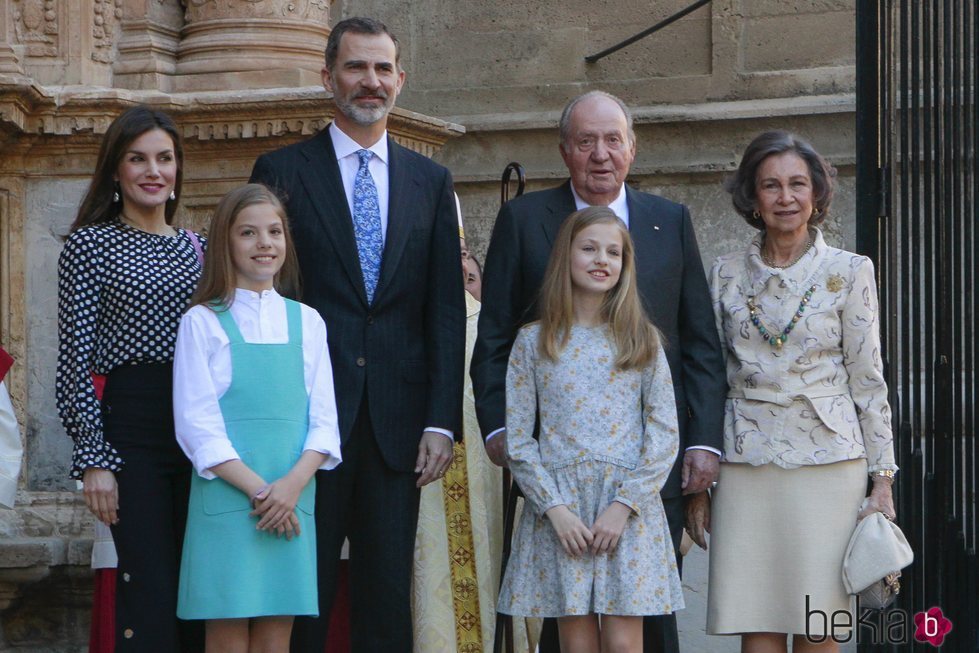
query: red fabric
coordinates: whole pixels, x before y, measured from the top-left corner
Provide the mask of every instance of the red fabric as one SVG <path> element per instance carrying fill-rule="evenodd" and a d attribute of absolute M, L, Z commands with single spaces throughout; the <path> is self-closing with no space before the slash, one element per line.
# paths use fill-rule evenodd
<path fill-rule="evenodd" d="M 2 381 L 14 362 L 14 359 L 0 346 L 0 381 Z"/>
<path fill-rule="evenodd" d="M 350 639 L 349 570 L 349 564 L 347 560 L 341 560 L 339 564 L 339 570 L 337 590 L 331 614 L 325 653 L 350 653 L 351 647 Z"/>
<path fill-rule="evenodd" d="M 89 646 L 89 653 L 114 653 L 114 647 L 116 572 L 116 568 L 100 568 L 95 571 L 95 582 Z"/>
<path fill-rule="evenodd" d="M 89 653 L 114 653 L 116 574 L 116 568 L 101 568 L 95 570 L 95 582 L 90 633 Z M 92 373 L 92 378 L 95 389 L 96 397 L 101 400 L 106 380 L 105 376 Z"/>
<path fill-rule="evenodd" d="M 104 389 L 106 382 L 106 376 L 95 374 L 94 372 L 90 375 L 92 376 L 93 384 L 95 388 L 95 392 L 97 399 L 101 401 L 103 395 Z"/>

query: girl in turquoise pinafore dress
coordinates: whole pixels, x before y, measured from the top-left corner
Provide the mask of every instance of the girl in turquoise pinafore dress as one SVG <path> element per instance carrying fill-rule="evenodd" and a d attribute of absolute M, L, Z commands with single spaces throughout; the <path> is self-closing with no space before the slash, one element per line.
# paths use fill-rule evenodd
<path fill-rule="evenodd" d="M 207 647 L 231 651 L 263 650 L 288 652 L 293 616 L 318 614 L 315 524 L 314 520 L 315 470 L 334 468 L 340 461 L 340 446 L 331 367 L 324 322 L 313 308 L 283 298 L 277 291 L 296 291 L 297 265 L 282 205 L 266 187 L 252 183 L 229 193 L 219 203 L 210 227 L 210 246 L 201 282 L 178 331 L 174 368 L 174 405 L 177 439 L 194 466 L 178 593 L 178 618 L 206 620 Z"/>

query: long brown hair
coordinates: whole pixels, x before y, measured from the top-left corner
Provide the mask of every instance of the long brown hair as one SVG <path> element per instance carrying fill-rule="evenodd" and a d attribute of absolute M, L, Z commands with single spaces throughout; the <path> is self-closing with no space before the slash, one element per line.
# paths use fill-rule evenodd
<path fill-rule="evenodd" d="M 605 294 L 601 307 L 601 318 L 608 325 L 617 349 L 616 367 L 622 370 L 642 368 L 654 360 L 660 340 L 659 332 L 646 315 L 638 295 L 633 241 L 625 225 L 610 208 L 595 205 L 573 213 L 563 223 L 556 238 L 540 292 L 541 315 L 538 348 L 542 356 L 555 361 L 569 340 L 573 319 L 572 283 L 570 270 L 572 244 L 579 233 L 590 226 L 601 224 L 614 225 L 619 229 L 623 244 L 621 273 L 617 284 Z"/>
<path fill-rule="evenodd" d="M 284 207 L 276 195 L 264 185 L 251 183 L 232 190 L 219 201 L 208 230 L 208 247 L 201 279 L 189 305 L 204 304 L 216 310 L 224 310 L 233 304 L 236 285 L 236 275 L 231 253 L 231 233 L 237 218 L 241 211 L 250 206 L 261 204 L 270 204 L 282 221 L 284 230 L 285 252 L 283 264 L 273 280 L 274 287 L 280 294 L 291 297 L 298 297 L 300 290 L 299 267 Z"/>
<path fill-rule="evenodd" d="M 111 123 L 102 140 L 94 173 L 88 189 L 69 231 L 71 233 L 84 226 L 117 220 L 122 208 L 122 202 L 113 201 L 113 194 L 118 191 L 115 177 L 124 156 L 131 144 L 142 135 L 155 129 L 162 129 L 172 139 L 177 168 L 176 178 L 173 190 L 175 199 L 167 199 L 165 206 L 165 221 L 171 225 L 178 206 L 181 191 L 183 170 L 183 144 L 176 124 L 168 114 L 144 105 L 139 105 L 126 110 Z"/>

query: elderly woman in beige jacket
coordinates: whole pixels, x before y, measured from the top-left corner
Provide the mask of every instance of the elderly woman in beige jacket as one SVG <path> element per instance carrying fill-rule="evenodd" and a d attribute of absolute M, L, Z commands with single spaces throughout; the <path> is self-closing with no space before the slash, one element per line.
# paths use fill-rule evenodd
<path fill-rule="evenodd" d="M 828 246 L 818 228 L 827 215 L 833 192 L 834 171 L 807 142 L 787 132 L 777 131 L 760 134 L 747 148 L 736 175 L 727 183 L 736 211 L 758 232 L 744 251 L 722 256 L 714 264 L 710 277 L 717 327 L 725 354 L 730 391 L 726 402 L 724 457 L 712 505 L 695 500 L 688 511 L 693 539 L 705 547 L 704 528 L 712 526 L 708 611 L 708 633 L 742 636 L 742 651 L 751 653 L 784 652 L 791 635 L 794 651 L 834 651 L 838 648 L 827 629 L 832 613 L 853 607 L 841 581 L 842 560 L 848 539 L 858 519 L 875 510 L 894 517 L 891 486 L 896 472 L 887 391 L 882 372 L 877 303 L 873 266 L 868 258 Z M 862 511 L 869 475 L 874 486 Z"/>

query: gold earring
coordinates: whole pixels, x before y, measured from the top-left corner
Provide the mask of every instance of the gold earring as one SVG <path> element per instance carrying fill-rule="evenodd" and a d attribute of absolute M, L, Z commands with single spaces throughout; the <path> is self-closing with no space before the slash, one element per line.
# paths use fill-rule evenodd
<path fill-rule="evenodd" d="M 752 217 L 756 220 L 762 220 L 762 216 L 760 214 L 756 209 L 754 212 L 753 210 Z"/>

